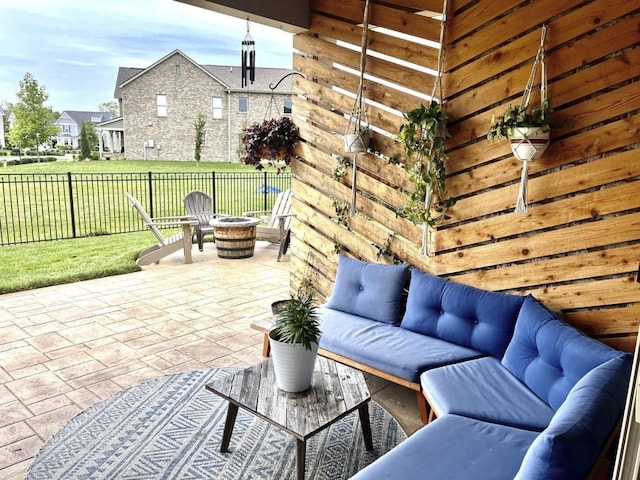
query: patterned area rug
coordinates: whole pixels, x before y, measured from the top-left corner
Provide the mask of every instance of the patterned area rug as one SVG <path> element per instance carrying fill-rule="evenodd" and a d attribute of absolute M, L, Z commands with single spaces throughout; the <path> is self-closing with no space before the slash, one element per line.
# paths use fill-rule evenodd
<path fill-rule="evenodd" d="M 228 453 L 219 453 L 227 407 L 226 401 L 204 389 L 204 384 L 228 374 L 229 369 L 213 369 L 208 371 L 196 371 L 168 376 L 125 390 L 91 407 L 72 419 L 44 445 L 33 461 L 25 478 L 53 480 L 96 479 L 140 480 L 165 479 L 295 479 L 295 438 L 240 409 L 236 422 Z M 369 407 L 374 445 L 373 452 L 366 452 L 357 412 L 347 416 L 307 441 L 306 479 L 344 479 L 348 478 L 405 439 L 406 435 L 392 416 L 372 400 Z"/>

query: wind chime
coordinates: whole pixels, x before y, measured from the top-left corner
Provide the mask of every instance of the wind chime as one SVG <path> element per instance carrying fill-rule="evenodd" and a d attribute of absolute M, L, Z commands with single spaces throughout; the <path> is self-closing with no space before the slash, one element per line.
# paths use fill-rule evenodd
<path fill-rule="evenodd" d="M 242 78 L 241 83 L 242 89 L 247 85 L 247 79 L 253 84 L 255 77 L 255 42 L 252 38 L 249 32 L 249 21 L 247 18 L 247 32 L 245 37 L 242 42 L 241 61 L 241 74 Z"/>

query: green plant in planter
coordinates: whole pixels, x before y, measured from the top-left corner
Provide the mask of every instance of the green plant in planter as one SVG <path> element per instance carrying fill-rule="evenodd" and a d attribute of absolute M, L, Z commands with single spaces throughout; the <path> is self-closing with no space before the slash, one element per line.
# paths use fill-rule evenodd
<path fill-rule="evenodd" d="M 276 167 L 278 174 L 289 166 L 294 153 L 294 148 L 298 139 L 297 128 L 290 117 L 285 116 L 277 119 L 273 118 L 259 123 L 255 123 L 244 129 L 241 143 L 244 149 L 241 159 L 244 164 L 253 165 L 256 170 L 263 170 L 265 161 L 267 165 Z"/>
<path fill-rule="evenodd" d="M 551 130 L 550 116 L 551 110 L 549 99 L 545 99 L 540 105 L 533 108 L 516 106 L 509 105 L 505 111 L 504 115 L 497 117 L 493 116 L 487 136 L 487 140 L 492 140 L 495 138 L 507 138 L 513 135 L 516 127 L 536 127 L 541 129 L 545 133 Z"/>
<path fill-rule="evenodd" d="M 433 227 L 441 220 L 449 218 L 446 213 L 448 209 L 456 203 L 454 198 L 445 199 L 445 182 L 446 178 L 445 161 L 447 157 L 445 150 L 446 139 L 450 136 L 447 130 L 447 116 L 438 102 L 432 101 L 428 107 L 423 104 L 419 107 L 403 115 L 406 121 L 401 126 L 399 131 L 398 140 L 403 144 L 405 152 L 410 161 L 405 166 L 410 175 L 410 180 L 415 184 L 415 190 L 411 193 L 407 202 L 397 213 L 417 224 L 425 223 Z"/>
<path fill-rule="evenodd" d="M 282 310 L 278 316 L 271 334 L 274 339 L 281 342 L 295 344 L 301 344 L 308 350 L 312 350 L 312 343 L 318 343 L 321 333 L 317 316 L 317 306 L 315 302 L 315 291 L 309 282 L 303 282 L 297 292 L 292 295 L 286 307 Z"/>

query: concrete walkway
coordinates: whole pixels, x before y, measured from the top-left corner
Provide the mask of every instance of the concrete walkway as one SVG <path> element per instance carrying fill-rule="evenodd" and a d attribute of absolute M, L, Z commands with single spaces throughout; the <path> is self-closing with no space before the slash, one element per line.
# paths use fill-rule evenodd
<path fill-rule="evenodd" d="M 286 255 L 281 262 L 276 262 L 278 247 L 259 241 L 254 256 L 248 259 L 230 260 L 217 257 L 214 244 L 206 243 L 204 252 L 193 249 L 193 264 L 187 266 L 179 253 L 136 273 L 4 295 L 0 295 L 0 479 L 22 479 L 33 457 L 46 440 L 71 418 L 85 409 L 123 389 L 164 375 L 197 369 L 225 366 L 247 366 L 261 361 L 262 335 L 249 328 L 251 321 L 271 315 L 270 303 L 289 296 L 289 263 Z M 420 426 L 414 392 L 368 376 L 367 380 L 374 399 L 394 415 L 409 434 Z"/>

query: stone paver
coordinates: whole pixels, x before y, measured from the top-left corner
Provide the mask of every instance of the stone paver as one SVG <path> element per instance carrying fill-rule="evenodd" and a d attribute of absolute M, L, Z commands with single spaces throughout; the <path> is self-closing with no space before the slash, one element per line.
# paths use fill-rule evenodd
<path fill-rule="evenodd" d="M 193 251 L 193 264 L 186 265 L 180 252 L 135 273 L 10 294 L 0 295 L 0 478 L 7 480 L 22 479 L 38 449 L 70 418 L 94 404 L 128 387 L 165 375 L 191 370 L 227 366 L 246 366 L 262 361 L 262 336 L 248 328 L 252 320 L 271 315 L 270 303 L 289 296 L 289 264 L 287 256 L 276 263 L 278 246 L 258 241 L 254 257 L 236 260 L 218 258 L 212 243 L 205 244 L 205 252 Z M 389 398 L 377 399 L 386 409 L 409 418 L 407 430 L 414 430 L 419 419 L 413 392 L 400 392 Z M 384 385 L 374 383 L 373 393 L 384 390 Z"/>

